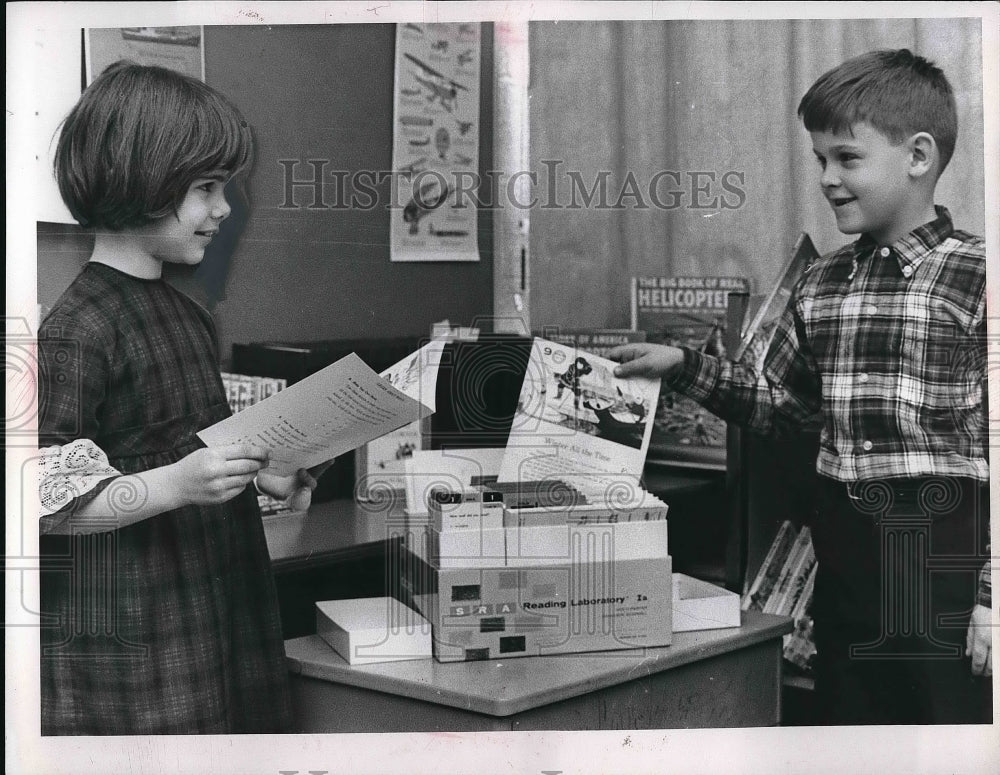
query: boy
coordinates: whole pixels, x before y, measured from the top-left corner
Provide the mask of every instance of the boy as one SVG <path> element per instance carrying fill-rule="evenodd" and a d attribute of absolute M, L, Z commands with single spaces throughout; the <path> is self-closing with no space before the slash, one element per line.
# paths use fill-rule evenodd
<path fill-rule="evenodd" d="M 796 287 L 771 344 L 762 373 L 688 349 L 642 344 L 613 349 L 617 376 L 664 376 L 669 387 L 692 397 L 724 419 L 764 433 L 793 429 L 818 412 L 824 422 L 816 466 L 822 489 L 812 529 L 819 566 L 813 604 L 817 648 L 816 703 L 828 724 L 981 723 L 990 719 L 990 641 L 989 592 L 975 590 L 988 525 L 986 403 L 985 249 L 982 239 L 954 229 L 947 209 L 934 206 L 934 188 L 954 149 L 957 124 L 953 91 L 940 68 L 906 50 L 870 52 L 825 73 L 804 96 L 798 108 L 821 169 L 820 184 L 842 233 L 859 235 L 858 240 L 816 261 Z"/>

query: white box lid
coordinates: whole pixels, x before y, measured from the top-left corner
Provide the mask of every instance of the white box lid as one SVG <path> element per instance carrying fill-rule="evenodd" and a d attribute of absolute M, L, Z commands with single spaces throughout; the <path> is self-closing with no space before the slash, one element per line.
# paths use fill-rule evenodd
<path fill-rule="evenodd" d="M 316 608 L 331 621 L 346 632 L 384 631 L 388 628 L 394 630 L 401 627 L 416 626 L 428 623 L 421 615 L 401 602 L 391 597 L 380 597 L 325 601 L 316 601 Z"/>

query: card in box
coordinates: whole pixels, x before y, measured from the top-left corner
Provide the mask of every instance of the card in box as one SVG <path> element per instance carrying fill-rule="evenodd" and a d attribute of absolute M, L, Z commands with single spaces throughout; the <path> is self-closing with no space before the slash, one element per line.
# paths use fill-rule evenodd
<path fill-rule="evenodd" d="M 537 525 L 617 523 L 647 521 L 661 521 L 667 518 L 668 506 L 662 500 L 648 493 L 643 493 L 643 497 L 635 499 L 634 502 L 617 504 L 604 502 L 583 503 L 562 507 L 507 508 L 504 517 L 505 524 L 512 526 L 533 526 Z"/>
<path fill-rule="evenodd" d="M 649 522 L 510 526 L 506 531 L 506 549 L 507 565 L 521 567 L 612 558 L 619 560 L 663 556 L 668 555 L 668 523 L 664 520 Z"/>
<path fill-rule="evenodd" d="M 506 563 L 506 536 L 504 528 L 437 530 L 430 526 L 422 526 L 414 524 L 407 527 L 406 544 L 411 551 L 436 568 L 503 567 Z"/>
<path fill-rule="evenodd" d="M 382 597 L 317 602 L 317 634 L 351 665 L 427 658 L 431 657 L 431 626 L 423 616 L 393 598 Z"/>
<path fill-rule="evenodd" d="M 679 573 L 673 575 L 673 628 L 675 632 L 739 627 L 741 624 L 739 595 L 710 583 Z"/>
<path fill-rule="evenodd" d="M 651 555 L 664 556 L 668 554 L 667 521 L 660 520 L 655 522 L 642 522 L 513 526 L 505 528 L 463 529 L 439 531 L 430 526 L 414 522 L 407 526 L 407 545 L 409 549 L 435 568 L 475 568 L 512 566 L 523 567 L 576 561 L 590 557 L 616 557 L 620 559 Z"/>
<path fill-rule="evenodd" d="M 428 509 L 431 525 L 437 530 L 442 532 L 459 529 L 479 529 L 502 528 L 504 523 L 504 504 L 498 501 L 494 502 L 466 501 L 450 503 L 431 500 Z"/>

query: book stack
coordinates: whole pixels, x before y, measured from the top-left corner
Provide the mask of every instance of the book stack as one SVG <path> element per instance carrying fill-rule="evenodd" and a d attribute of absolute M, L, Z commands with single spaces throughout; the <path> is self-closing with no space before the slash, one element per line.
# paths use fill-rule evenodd
<path fill-rule="evenodd" d="M 231 411 L 235 414 L 259 402 L 284 389 L 288 382 L 282 378 L 264 377 L 222 372 L 221 377 Z M 293 512 L 284 502 L 262 493 L 258 493 L 258 502 L 262 516 L 272 516 L 289 514 Z"/>
<path fill-rule="evenodd" d="M 798 530 L 787 519 L 780 527 L 754 580 L 742 599 L 742 610 L 755 610 L 767 613 L 792 617 L 795 625 L 794 631 L 784 637 L 783 648 L 785 659 L 805 671 L 809 672 L 816 649 L 812 637 L 812 623 L 809 612 L 818 565 L 815 556 L 810 529 L 806 526 Z"/>
<path fill-rule="evenodd" d="M 410 523 L 407 535 L 408 558 L 402 580 L 414 608 L 432 623 L 434 657 L 443 662 L 670 645 L 672 637 L 672 598 L 671 565 L 667 542 L 667 504 L 643 491 L 627 502 L 610 502 L 557 480 L 526 483 L 479 485 L 457 490 L 438 488 L 429 499 L 426 521 Z"/>

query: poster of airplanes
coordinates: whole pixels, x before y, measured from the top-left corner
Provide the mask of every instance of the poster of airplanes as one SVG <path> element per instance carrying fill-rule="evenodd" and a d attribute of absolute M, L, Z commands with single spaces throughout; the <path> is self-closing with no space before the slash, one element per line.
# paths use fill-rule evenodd
<path fill-rule="evenodd" d="M 395 65 L 393 175 L 396 196 L 392 203 L 390 238 L 392 261 L 407 262 L 448 261 L 478 261 L 477 232 L 477 204 L 479 196 L 479 169 L 480 25 L 476 23 L 397 24 Z"/>

